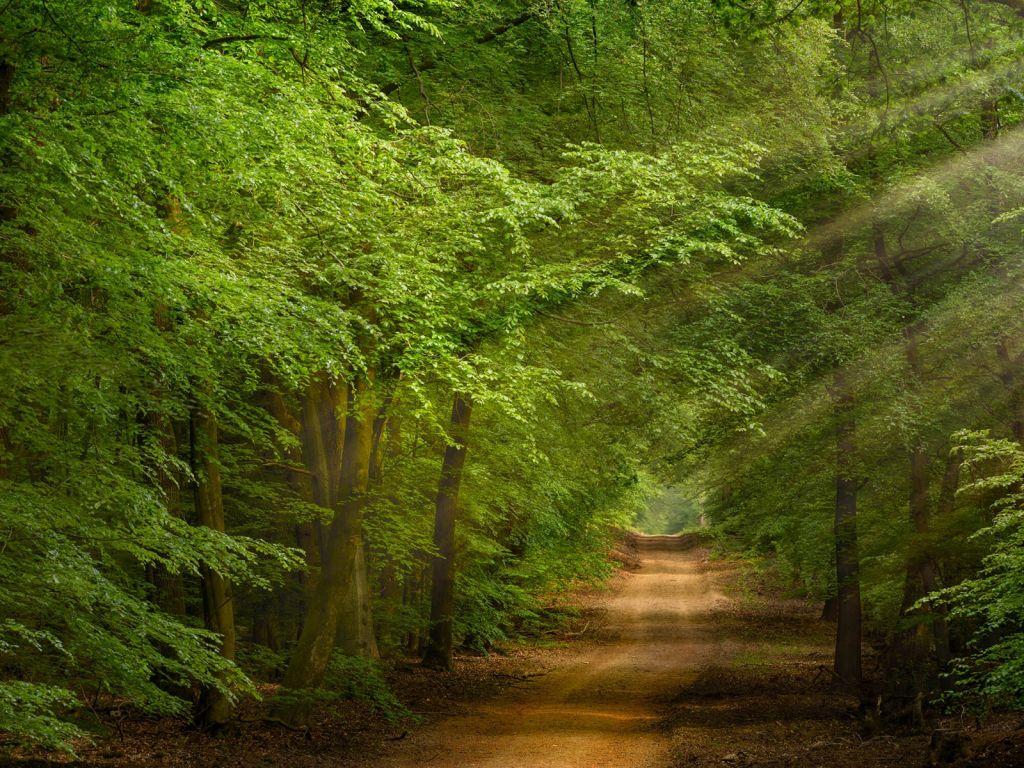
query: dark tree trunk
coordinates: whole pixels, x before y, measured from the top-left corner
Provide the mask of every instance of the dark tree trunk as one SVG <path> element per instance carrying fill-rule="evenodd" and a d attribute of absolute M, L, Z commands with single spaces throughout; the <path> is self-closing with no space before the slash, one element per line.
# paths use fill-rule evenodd
<path fill-rule="evenodd" d="M 935 556 L 929 540 L 931 503 L 928 494 L 930 461 L 921 442 L 916 440 L 910 454 L 910 487 L 909 510 L 914 539 L 908 561 L 901 615 L 906 615 L 919 599 L 939 589 Z M 918 329 L 915 325 L 905 328 L 905 352 L 912 379 L 909 387 L 914 390 L 919 388 L 922 375 L 917 339 Z M 931 622 L 937 660 L 942 667 L 949 661 L 949 633 L 944 617 L 940 614 L 935 614 Z M 940 496 L 947 492 L 946 486 L 949 470 L 948 465 Z"/>
<path fill-rule="evenodd" d="M 846 689 L 859 690 L 862 677 L 862 615 L 859 576 L 859 555 L 856 516 L 857 510 L 857 483 L 854 475 L 855 429 L 854 402 L 852 393 L 843 373 L 838 370 L 834 376 L 832 393 L 836 419 L 836 490 L 834 527 L 838 605 L 834 671 L 837 679 Z"/>
<path fill-rule="evenodd" d="M 445 451 L 436 502 L 434 541 L 437 552 L 432 561 L 432 577 L 430 627 L 427 645 L 423 657 L 423 665 L 436 669 L 447 669 L 451 667 L 454 641 L 453 634 L 455 574 L 455 534 L 458 497 L 466 457 L 468 432 L 471 413 L 471 403 L 468 397 L 455 393 L 451 418 L 451 438 L 453 442 Z"/>
<path fill-rule="evenodd" d="M 10 89 L 13 82 L 16 70 L 15 66 L 7 60 L 0 60 L 0 115 L 4 115 L 10 113 L 11 99 Z"/>
<path fill-rule="evenodd" d="M 194 485 L 195 507 L 199 524 L 222 533 L 226 532 L 218 451 L 218 430 L 216 420 L 209 414 L 201 412 L 193 415 L 192 430 L 194 447 L 192 465 L 196 480 Z M 222 636 L 220 655 L 227 659 L 235 660 L 235 627 L 231 585 L 228 579 L 204 563 L 201 569 L 205 626 Z M 203 689 L 198 706 L 198 718 L 206 728 L 219 726 L 232 718 L 234 710 L 231 700 L 217 687 L 211 686 Z"/>
<path fill-rule="evenodd" d="M 316 688 L 322 683 L 339 633 L 356 634 L 355 628 L 341 625 L 347 602 L 357 585 L 357 563 L 361 562 L 362 520 L 366 497 L 375 410 L 370 399 L 366 381 L 348 390 L 343 446 L 337 484 L 331 481 L 332 450 L 339 432 L 337 422 L 338 391 L 329 386 L 311 388 L 305 412 L 309 414 L 319 413 L 320 419 L 304 419 L 311 428 L 315 420 L 318 438 L 313 441 L 313 434 L 306 434 L 304 438 L 309 464 L 319 467 L 314 478 L 315 499 L 334 502 L 334 517 L 324 537 L 321 574 L 310 601 L 299 640 L 293 653 L 283 681 L 284 687 L 295 690 Z M 310 706 L 302 702 L 279 707 L 278 715 L 287 722 L 297 724 L 307 720 Z"/>
<path fill-rule="evenodd" d="M 1004 337 L 997 342 L 996 351 L 1000 365 L 999 378 L 1007 393 L 1009 416 L 1009 426 L 1012 437 L 1019 443 L 1024 443 L 1024 384 L 1021 380 L 1021 371 L 1024 366 L 1024 355 L 1013 355 L 1010 350 L 1008 339 Z"/>
<path fill-rule="evenodd" d="M 163 611 L 174 616 L 186 616 L 184 580 L 180 573 L 173 573 L 160 563 L 155 563 L 147 568 L 147 577 L 153 588 L 153 601 Z M 165 506 L 168 514 L 178 518 L 182 518 L 181 497 L 181 479 L 175 471 L 168 469 L 168 465 L 155 467 L 159 485 L 164 498 Z M 150 420 L 150 426 L 156 432 L 164 454 L 169 458 L 176 458 L 178 453 L 178 445 L 172 425 L 165 418 L 155 418 Z"/>
<path fill-rule="evenodd" d="M 278 634 L 275 625 L 275 616 L 277 611 L 278 603 L 273 594 L 267 593 L 253 605 L 253 609 L 250 639 L 253 644 L 262 645 L 275 652 L 279 649 Z"/>
<path fill-rule="evenodd" d="M 300 445 L 289 448 L 283 453 L 289 467 L 285 469 L 287 483 L 297 497 L 307 502 L 314 503 L 312 481 L 317 468 L 336 474 L 340 472 L 340 464 L 330 465 L 329 459 L 326 466 L 307 456 L 302 446 L 309 444 L 302 423 L 290 412 L 281 394 L 277 392 L 271 392 L 268 401 L 268 409 L 278 423 L 299 440 Z M 291 537 L 295 546 L 303 552 L 306 569 L 294 573 L 296 591 L 299 596 L 297 630 L 291 625 L 287 629 L 288 636 L 295 637 L 302 632 L 302 620 L 308 608 L 308 604 L 316 588 L 321 562 L 322 540 L 322 523 L 317 521 L 299 521 L 292 524 Z M 309 385 L 302 406 L 302 415 L 306 418 L 306 399 L 310 396 L 326 398 L 335 403 L 337 395 L 323 389 L 330 384 L 320 377 Z M 340 463 L 340 447 L 335 452 Z M 315 428 L 319 437 L 321 428 L 318 424 Z M 283 615 L 294 613 L 290 611 Z"/>
<path fill-rule="evenodd" d="M 338 504 L 342 459 L 348 419 L 341 415 L 348 389 L 335 385 L 324 372 L 316 377 L 309 385 L 302 401 L 301 436 L 303 460 L 309 473 L 313 503 L 327 510 L 334 510 Z M 321 564 L 324 558 L 326 543 L 322 524 L 318 521 L 310 523 L 312 539 L 319 551 L 315 561 Z M 315 574 L 309 585 L 312 591 L 315 587 Z M 302 533 L 308 539 L 310 534 Z"/>
<path fill-rule="evenodd" d="M 824 601 L 820 618 L 823 621 L 834 622 L 838 622 L 839 606 L 839 601 L 838 596 L 830 596 Z"/>

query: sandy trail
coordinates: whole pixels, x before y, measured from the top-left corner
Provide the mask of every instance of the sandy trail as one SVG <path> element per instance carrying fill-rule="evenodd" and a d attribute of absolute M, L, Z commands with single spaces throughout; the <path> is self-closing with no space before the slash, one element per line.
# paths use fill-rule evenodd
<path fill-rule="evenodd" d="M 668 739 L 655 728 L 661 706 L 708 665 L 720 660 L 722 648 L 710 624 L 710 610 L 717 596 L 701 566 L 702 551 L 680 549 L 680 541 L 666 537 L 640 538 L 641 570 L 627 576 L 608 605 L 607 624 L 594 642 L 584 646 L 565 663 L 527 686 L 506 692 L 500 699 L 476 706 L 474 713 L 449 718 L 417 732 L 374 763 L 389 768 L 420 766 L 435 768 L 655 768 L 668 764 Z"/>

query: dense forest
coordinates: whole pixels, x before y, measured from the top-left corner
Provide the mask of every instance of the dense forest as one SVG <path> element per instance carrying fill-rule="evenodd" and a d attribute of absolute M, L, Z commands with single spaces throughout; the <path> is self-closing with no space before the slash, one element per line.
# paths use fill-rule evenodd
<path fill-rule="evenodd" d="M 339 697 L 364 697 L 390 707 L 379 665 L 400 656 L 446 671 L 460 649 L 486 650 L 557 623 L 550 596 L 609 575 L 612 542 L 634 524 L 664 534 L 701 525 L 720 551 L 764 558 L 836 624 L 834 682 L 884 720 L 910 722 L 945 706 L 980 712 L 1024 707 L 1024 142 L 1024 0 L 4 0 L 0 6 L 0 745 L 69 750 L 89 729 L 80 711 L 111 701 L 215 731 L 271 682 L 268 713 L 294 728 Z M 861 660 L 868 644 L 877 650 L 871 675 Z"/>

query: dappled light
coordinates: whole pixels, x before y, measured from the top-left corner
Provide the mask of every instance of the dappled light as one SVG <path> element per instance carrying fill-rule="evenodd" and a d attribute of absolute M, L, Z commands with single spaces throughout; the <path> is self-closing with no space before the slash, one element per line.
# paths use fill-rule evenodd
<path fill-rule="evenodd" d="M 15 0 L 0 6 L 0 763 L 18 766 L 508 766 L 512 768 L 1024 766 L 1024 56 L 1024 0 L 102 0 Z"/>

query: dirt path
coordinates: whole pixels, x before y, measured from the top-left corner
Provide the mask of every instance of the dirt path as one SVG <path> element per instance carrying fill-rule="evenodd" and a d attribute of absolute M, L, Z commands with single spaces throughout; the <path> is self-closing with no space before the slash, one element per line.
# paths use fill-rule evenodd
<path fill-rule="evenodd" d="M 641 570 L 615 577 L 611 593 L 600 596 L 601 628 L 558 649 L 521 649 L 506 656 L 461 657 L 454 672 L 438 674 L 410 661 L 392 668 L 392 684 L 409 706 L 439 718 L 421 725 L 385 724 L 364 706 L 349 703 L 323 709 L 310 732 L 284 730 L 261 720 L 254 708 L 234 732 L 212 735 L 184 726 L 180 720 L 138 717 L 108 722 L 110 738 L 83 747 L 81 761 L 66 755 L 57 760 L 70 768 L 560 768 L 882 768 L 928 765 L 930 732 L 873 733 L 855 716 L 857 700 L 839 695 L 829 685 L 834 626 L 820 620 L 819 606 L 789 594 L 790 586 L 773 573 L 724 560 L 707 561 L 705 549 L 682 549 L 679 539 L 640 539 Z M 956 763 L 956 768 L 1019 768 L 1024 765 L 1024 724 L 1009 714 L 978 729 L 952 716 L 935 725 L 969 736 L 972 756 Z M 19 768 L 54 766 L 49 757 L 14 763 Z M 580 595 L 585 610 L 591 598 Z"/>
<path fill-rule="evenodd" d="M 594 642 L 580 647 L 565 664 L 498 700 L 480 704 L 472 714 L 453 717 L 422 729 L 374 762 L 388 768 L 429 766 L 433 768 L 600 768 L 654 768 L 668 765 L 669 739 L 655 727 L 665 703 L 709 663 L 721 659 L 723 649 L 707 619 L 717 596 L 701 566 L 703 551 L 682 549 L 678 540 L 664 537 L 639 540 L 642 568 L 628 576 L 608 604 L 607 622 Z"/>

